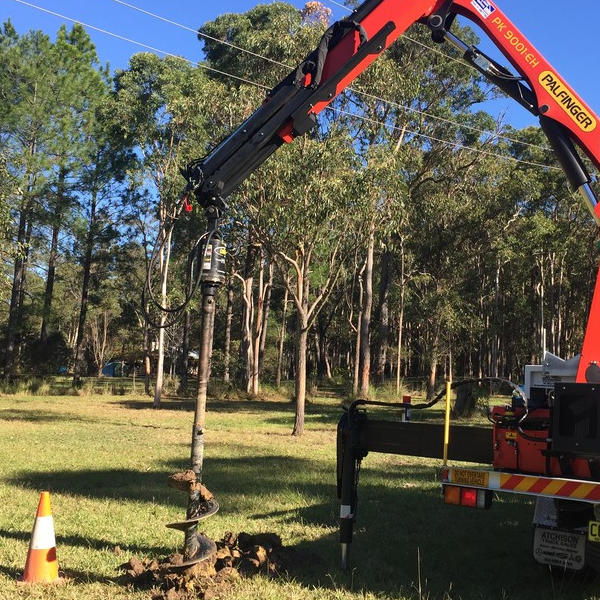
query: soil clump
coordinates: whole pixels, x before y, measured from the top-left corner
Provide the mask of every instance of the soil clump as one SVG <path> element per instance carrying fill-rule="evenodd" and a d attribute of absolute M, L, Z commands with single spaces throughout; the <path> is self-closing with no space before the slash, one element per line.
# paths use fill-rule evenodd
<path fill-rule="evenodd" d="M 184 560 L 183 555 L 175 554 L 160 560 L 148 558 L 141 559 L 135 556 L 118 568 L 123 572 L 119 580 L 122 584 L 144 589 L 151 589 L 151 600 L 214 600 L 229 590 L 240 577 L 249 577 L 261 573 L 274 576 L 286 570 L 286 550 L 282 545 L 281 538 L 275 533 L 251 534 L 243 532 L 239 534 L 227 533 L 222 540 L 216 542 L 217 552 L 207 559 L 187 568 L 180 566 Z"/>

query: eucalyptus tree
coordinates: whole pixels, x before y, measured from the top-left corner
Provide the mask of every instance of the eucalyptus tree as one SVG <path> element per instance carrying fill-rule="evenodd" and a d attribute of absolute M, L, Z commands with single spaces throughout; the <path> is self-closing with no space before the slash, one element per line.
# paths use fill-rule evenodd
<path fill-rule="evenodd" d="M 513 290 L 520 276 L 527 279 L 527 328 L 525 336 L 523 329 L 512 331 L 512 337 L 526 337 L 520 340 L 521 349 L 518 353 L 521 363 L 539 359 L 544 347 L 556 354 L 567 357 L 579 352 L 585 327 L 598 260 L 595 226 L 587 211 L 569 190 L 562 171 L 555 162 L 546 146 L 547 142 L 539 130 L 531 128 L 519 133 L 529 145 L 512 144 L 512 150 L 516 158 L 522 160 L 514 170 L 510 188 L 515 195 L 519 192 L 518 181 L 522 192 L 518 198 L 522 219 L 511 229 L 514 242 L 513 263 L 519 267 L 504 275 L 510 278 Z M 536 165 L 548 164 L 547 169 Z"/>
<path fill-rule="evenodd" d="M 318 136 L 305 137 L 280 151 L 278 159 L 259 171 L 248 185 L 258 188 L 258 199 L 245 209 L 253 216 L 252 224 L 283 279 L 296 309 L 296 355 L 295 388 L 296 416 L 293 433 L 300 436 L 303 432 L 306 389 L 306 358 L 308 333 L 323 305 L 328 299 L 342 271 L 345 255 L 352 250 L 352 244 L 356 238 L 352 231 L 356 228 L 353 216 L 360 214 L 359 204 L 361 196 L 356 190 L 358 186 L 355 169 L 355 154 L 350 136 L 343 130 L 331 129 L 325 140 Z"/>
<path fill-rule="evenodd" d="M 389 340 L 389 293 L 394 284 L 396 253 L 405 249 L 404 240 L 411 230 L 407 223 L 412 210 L 410 191 L 442 166 L 448 155 L 445 140 L 456 143 L 464 142 L 464 132 L 479 119 L 470 112 L 470 107 L 486 98 L 481 78 L 453 57 L 446 58 L 427 49 L 429 41 L 422 27 L 410 31 L 410 38 L 401 38 L 362 75 L 336 106 L 356 138 L 356 144 L 365 166 L 366 192 L 370 199 L 365 216 L 365 268 L 363 272 L 360 333 L 357 337 L 357 351 L 360 357 L 360 395 L 365 396 L 369 394 L 370 370 L 374 366 L 378 381 L 382 383 Z M 459 34 L 470 41 L 476 41 L 472 31 L 464 28 Z M 373 306 L 378 335 L 371 336 Z M 379 278 L 378 300 L 374 300 L 374 281 Z M 375 356 L 371 359 L 371 345 L 375 341 Z M 458 118 L 461 125 L 452 125 Z"/>
<path fill-rule="evenodd" d="M 172 230 L 170 226 L 180 210 L 180 196 L 183 181 L 178 171 L 189 158 L 201 155 L 206 145 L 205 131 L 207 108 L 213 89 L 203 70 L 195 68 L 183 59 L 171 57 L 162 59 L 152 54 L 142 53 L 132 56 L 128 69 L 117 73 L 115 77 L 114 108 L 115 130 L 139 155 L 140 175 L 151 191 L 152 203 L 149 209 L 154 212 L 157 223 L 157 237 L 160 241 L 156 254 L 159 280 L 159 301 L 163 306 L 167 303 L 168 291 L 167 285 L 172 249 Z M 164 360 L 164 349 L 166 316 L 161 314 L 159 324 L 157 378 L 153 405 L 159 408 L 162 392 Z"/>
<path fill-rule="evenodd" d="M 234 80 L 228 79 L 227 104 L 218 99 L 215 109 L 230 117 L 235 116 L 230 123 L 223 123 L 225 133 L 245 118 L 264 100 L 264 88 L 274 87 L 315 45 L 327 25 L 329 11 L 318 2 L 309 2 L 301 12 L 283 1 L 266 5 L 260 5 L 243 14 L 225 14 L 199 28 L 199 37 L 203 42 L 208 64 L 221 71 L 256 85 L 239 84 Z M 268 320 L 268 297 L 271 286 L 265 283 L 269 276 L 264 275 L 273 266 L 273 257 L 265 263 L 264 239 L 256 237 L 253 209 L 266 200 L 259 179 L 253 177 L 233 198 L 239 221 L 247 223 L 245 263 L 236 275 L 242 282 L 243 311 L 241 321 L 242 338 L 240 348 L 245 366 L 243 379 L 248 391 L 257 393 L 261 361 L 266 339 L 265 333 Z M 276 155 L 269 161 L 267 169 L 277 169 L 281 161 Z"/>

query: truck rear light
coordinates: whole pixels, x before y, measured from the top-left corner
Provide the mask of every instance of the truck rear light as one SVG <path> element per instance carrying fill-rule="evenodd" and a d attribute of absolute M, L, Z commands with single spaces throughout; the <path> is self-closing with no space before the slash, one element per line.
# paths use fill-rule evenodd
<path fill-rule="evenodd" d="M 449 504 L 460 505 L 461 488 L 455 486 L 445 485 L 444 488 L 444 499 L 445 503 Z"/>
<path fill-rule="evenodd" d="M 459 505 L 475 508 L 484 509 L 490 508 L 492 500 L 492 492 L 489 490 L 474 488 L 469 488 L 446 485 L 444 487 L 444 502 L 448 504 Z"/>
<path fill-rule="evenodd" d="M 477 502 L 478 490 L 474 488 L 463 488 L 461 491 L 461 505 L 471 507 L 477 507 Z"/>

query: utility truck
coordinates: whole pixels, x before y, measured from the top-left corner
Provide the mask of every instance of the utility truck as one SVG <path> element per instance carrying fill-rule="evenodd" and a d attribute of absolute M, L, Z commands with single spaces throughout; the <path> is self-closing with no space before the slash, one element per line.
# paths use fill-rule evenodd
<path fill-rule="evenodd" d="M 261 107 L 203 158 L 191 162 L 182 173 L 188 182 L 182 202 L 188 210 L 192 198 L 206 211 L 212 231 L 205 255 L 204 296 L 210 299 L 222 278 L 223 246 L 218 225 L 227 210 L 226 198 L 279 148 L 316 127 L 318 115 L 408 28 L 417 22 L 430 30 L 434 42 L 450 44 L 460 51 L 462 59 L 538 119 L 573 191 L 579 193 L 596 223 L 600 225 L 600 207 L 592 186 L 593 181 L 579 151 L 600 171 L 600 127 L 597 116 L 492 0 L 366 0 L 348 16 L 327 29 L 318 46 L 286 77 L 268 93 Z M 492 408 L 493 428 L 453 426 L 450 432 L 443 425 L 375 420 L 366 415 L 367 400 L 353 403 L 338 426 L 338 488 L 340 503 L 342 562 L 346 567 L 356 513 L 357 467 L 368 452 L 385 452 L 423 456 L 440 456 L 445 438 L 449 459 L 488 465 L 487 469 L 445 466 L 440 481 L 446 503 L 489 508 L 493 494 L 500 492 L 527 494 L 537 497 L 533 551 L 538 562 L 580 570 L 586 563 L 600 570 L 600 283 L 596 286 L 581 354 L 567 361 L 546 353 L 543 364 L 526 367 L 524 391 L 515 394 L 510 405 Z M 456 16 L 466 17 L 482 29 L 510 63 L 508 68 L 452 33 L 451 28 Z M 202 559 L 208 547 L 202 546 L 190 560 Z M 189 517 L 182 527 L 192 527 L 194 519 Z M 211 324 L 206 312 L 203 331 Z M 204 435 L 198 424 L 196 436 Z"/>

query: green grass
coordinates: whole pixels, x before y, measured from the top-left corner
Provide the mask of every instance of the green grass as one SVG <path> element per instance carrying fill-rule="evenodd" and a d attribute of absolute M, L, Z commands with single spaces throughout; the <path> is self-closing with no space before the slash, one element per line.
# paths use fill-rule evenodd
<path fill-rule="evenodd" d="M 335 495 L 335 426 L 340 414 L 339 401 L 317 399 L 308 406 L 306 435 L 299 439 L 290 437 L 294 410 L 289 402 L 224 400 L 209 402 L 204 482 L 216 495 L 222 510 L 202 525 L 205 533 L 218 540 L 226 531 L 278 532 L 297 558 L 288 576 L 277 579 L 256 578 L 242 581 L 227 599 L 353 600 L 378 599 L 595 599 L 600 584 L 591 577 L 553 574 L 530 557 L 532 502 L 518 496 L 502 496 L 488 512 L 445 506 L 440 500 L 434 460 L 371 454 L 364 460 L 359 489 L 360 501 L 352 553 L 353 571 L 345 576 L 338 569 L 337 501 Z M 0 397 L 0 598 L 10 600 L 18 598 L 107 600 L 148 598 L 150 594 L 125 588 L 116 583 L 118 565 L 134 554 L 160 557 L 181 548 L 183 534 L 164 528 L 165 523 L 184 518 L 185 496 L 165 485 L 168 475 L 187 466 L 192 418 L 192 404 L 169 400 L 162 411 L 151 410 L 149 399 L 132 396 L 21 396 Z M 70 579 L 64 586 L 24 587 L 15 583 L 23 568 L 40 490 L 51 490 L 60 567 Z"/>

